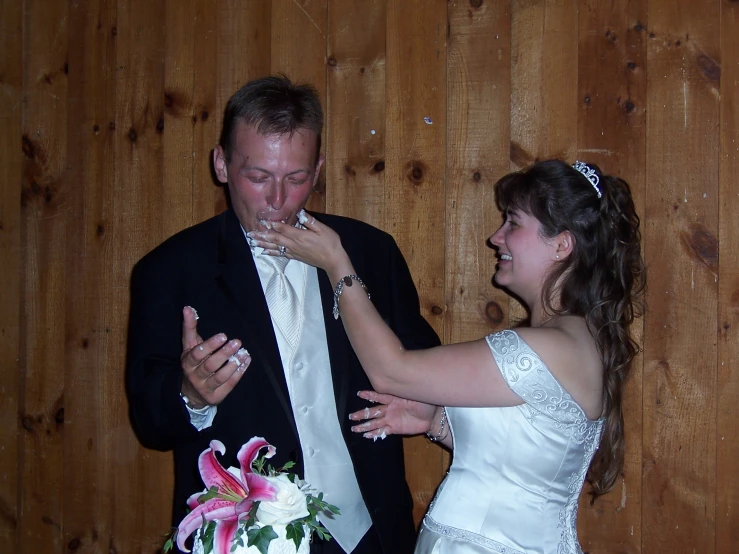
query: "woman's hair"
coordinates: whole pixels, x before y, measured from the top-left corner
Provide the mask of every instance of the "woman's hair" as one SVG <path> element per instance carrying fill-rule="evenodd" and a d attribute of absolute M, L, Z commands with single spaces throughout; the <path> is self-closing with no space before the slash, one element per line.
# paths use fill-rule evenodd
<path fill-rule="evenodd" d="M 624 426 L 622 408 L 622 391 L 631 363 L 639 348 L 628 332 L 630 323 L 644 311 L 642 301 L 645 283 L 645 269 L 640 247 L 639 217 L 636 213 L 629 186 L 620 178 L 604 175 L 596 165 L 578 166 L 586 172 L 593 171 L 589 177 L 561 160 L 550 160 L 537 163 L 522 171 L 507 175 L 495 184 L 497 206 L 503 211 L 508 208 L 520 210 L 540 221 L 542 237 L 551 239 L 564 231 L 569 231 L 573 239 L 571 254 L 556 263 L 545 281 L 542 293 L 543 304 L 548 313 L 580 315 L 584 318 L 598 348 L 604 368 L 603 394 L 605 423 L 600 446 L 591 464 L 588 474 L 595 498 L 607 492 L 615 483 L 622 471 L 624 459 Z M 561 301 L 558 306 L 551 305 L 556 294 Z"/>

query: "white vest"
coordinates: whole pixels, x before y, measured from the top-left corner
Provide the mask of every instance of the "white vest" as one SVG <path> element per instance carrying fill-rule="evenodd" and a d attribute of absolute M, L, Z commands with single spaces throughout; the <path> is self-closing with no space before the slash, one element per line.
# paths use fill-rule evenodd
<path fill-rule="evenodd" d="M 372 524 L 370 516 L 362 497 L 348 450 L 343 437 L 337 413 L 317 271 L 314 267 L 292 260 L 286 267 L 285 274 L 293 287 L 301 307 L 302 319 L 298 346 L 294 353 L 280 330 L 274 325 L 304 460 L 305 480 L 318 491 L 323 492 L 326 501 L 340 508 L 341 514 L 331 519 L 320 518 L 339 545 L 348 553 L 354 549 Z M 261 262 L 255 254 L 255 259 L 263 289 L 267 281 L 262 279 Z"/>

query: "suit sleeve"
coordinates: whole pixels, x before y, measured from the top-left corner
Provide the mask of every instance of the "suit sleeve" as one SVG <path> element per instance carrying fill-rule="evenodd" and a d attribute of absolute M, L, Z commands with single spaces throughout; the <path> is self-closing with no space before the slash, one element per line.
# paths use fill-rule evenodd
<path fill-rule="evenodd" d="M 135 433 L 144 447 L 160 450 L 171 450 L 183 441 L 192 440 L 197 436 L 197 432 L 190 422 L 189 414 L 180 396 L 182 373 L 180 358 L 182 350 L 181 336 L 183 307 L 177 293 L 176 278 L 166 280 L 162 275 L 171 275 L 171 269 L 165 272 L 163 267 L 158 268 L 149 260 L 145 263 L 140 262 L 133 270 L 131 284 L 131 307 L 130 311 L 127 356 L 126 387 L 128 396 L 131 422 Z"/>

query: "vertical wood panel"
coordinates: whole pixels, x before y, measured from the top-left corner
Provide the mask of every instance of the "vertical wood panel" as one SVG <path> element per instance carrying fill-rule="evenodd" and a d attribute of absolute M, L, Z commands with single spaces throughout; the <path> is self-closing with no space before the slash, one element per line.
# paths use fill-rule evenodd
<path fill-rule="evenodd" d="M 598 164 L 604 172 L 624 178 L 630 184 L 638 215 L 644 217 L 646 125 L 646 4 L 636 1 L 584 0 L 580 6 L 578 89 L 578 137 L 577 159 Z M 641 435 L 642 409 L 641 370 L 643 361 L 640 355 L 633 363 L 630 377 L 624 394 L 623 409 L 625 424 L 626 456 L 623 474 L 612 491 L 592 505 L 587 485 L 581 498 L 579 523 L 581 546 L 590 553 L 641 552 Z M 638 319 L 632 327 L 632 333 L 638 342 L 642 342 L 643 319 Z"/>
<path fill-rule="evenodd" d="M 533 2 L 511 2 L 512 27 L 511 64 L 511 133 L 510 158 L 512 170 L 522 168 L 538 160 L 556 157 L 571 159 L 575 154 L 577 131 L 578 17 L 577 3 L 552 0 L 542 0 Z M 514 324 L 527 316 L 521 305 L 509 297 L 509 316 Z"/>
<path fill-rule="evenodd" d="M 272 0 L 272 26 L 271 67 L 273 73 L 284 73 L 297 83 L 310 83 L 318 90 L 322 104 L 326 109 L 326 65 L 328 0 Z M 325 211 L 325 182 L 326 168 L 323 167 L 315 191 L 309 199 L 306 208 L 320 212 Z"/>
<path fill-rule="evenodd" d="M 735 245 L 739 239 L 739 187 L 736 180 L 739 175 L 739 32 L 739 3 L 723 1 L 721 5 L 721 85 L 719 195 L 719 252 L 718 341 L 718 382 L 716 441 L 716 553 L 735 551 L 739 542 L 739 483 L 737 477 L 739 454 L 739 442 L 737 438 L 737 399 L 739 395 L 739 254 Z"/>
<path fill-rule="evenodd" d="M 386 200 L 384 229 L 395 237 L 408 263 L 420 296 L 422 314 L 433 325 L 439 336 L 443 336 L 444 276 L 444 258 L 441 246 L 444 242 L 445 196 L 444 192 L 446 116 L 446 36 L 447 24 L 446 3 L 441 1 L 410 0 L 388 3 L 387 48 Z M 415 461 L 406 468 L 409 486 L 413 492 L 416 522 L 422 517 L 439 481 L 438 477 L 444 463 L 443 451 L 422 437 L 406 439 L 405 448 L 407 458 Z"/>
<path fill-rule="evenodd" d="M 196 12 L 200 0 L 166 0 L 164 25 L 166 38 L 164 53 L 164 113 L 160 123 L 162 131 L 163 173 L 162 195 L 166 200 L 167 211 L 162 214 L 163 238 L 169 237 L 192 224 L 194 177 L 194 131 L 200 117 L 195 111 L 193 96 L 195 92 L 194 75 L 194 55 L 201 45 L 194 39 L 198 23 Z"/>
<path fill-rule="evenodd" d="M 240 87 L 250 80 L 268 75 L 271 67 L 271 0 L 218 0 L 217 63 L 218 77 L 216 130 L 220 132 L 224 110 L 228 100 Z"/>
<path fill-rule="evenodd" d="M 369 2 L 365 0 L 334 0 L 329 3 L 329 19 L 327 99 L 327 118 L 325 134 L 327 155 L 326 166 L 327 183 L 326 196 L 327 211 L 359 219 L 376 226 L 383 225 L 382 213 L 384 208 L 385 164 L 386 4 L 384 0 Z"/>
<path fill-rule="evenodd" d="M 108 391 L 117 391 L 121 371 L 105 372 L 101 341 L 105 325 L 101 300 L 104 296 L 103 281 L 106 270 L 104 248 L 109 227 L 110 201 L 113 190 L 113 134 L 109 125 L 114 119 L 115 81 L 115 40 L 111 32 L 116 22 L 116 0 L 87 0 L 70 4 L 69 71 L 69 112 L 67 131 L 69 229 L 66 247 L 66 338 L 63 466 L 64 470 L 63 513 L 64 547 L 77 552 L 97 552 L 110 542 L 113 500 L 108 492 L 114 463 L 106 447 Z"/>
<path fill-rule="evenodd" d="M 22 247 L 24 251 L 25 280 L 23 293 L 20 415 L 23 427 L 20 473 L 21 494 L 19 536 L 20 552 L 34 553 L 60 548 L 62 539 L 62 459 L 64 407 L 64 385 L 63 362 L 65 354 L 65 245 L 71 184 L 65 180 L 66 158 L 67 49 L 68 15 L 66 3 L 27 2 L 24 11 L 24 27 L 34 32 L 23 33 L 24 64 L 23 148 L 24 154 L 22 205 Z"/>
<path fill-rule="evenodd" d="M 22 5 L 14 0 L 1 0 L 0 5 L 0 252 L 4 268 L 3 285 L 0 290 L 0 391 L 3 400 L 0 406 L 0 502 L 0 543 L 17 552 L 17 530 L 19 522 L 18 503 L 19 486 L 18 482 L 19 428 L 19 342 L 22 331 L 20 327 L 21 247 L 21 211 L 19 202 L 22 178 L 22 64 L 23 60 Z"/>
<path fill-rule="evenodd" d="M 477 339 L 507 324 L 502 306 L 507 305 L 507 294 L 491 285 L 496 262 L 495 253 L 487 240 L 503 221 L 495 205 L 494 183 L 509 170 L 511 72 L 510 67 L 510 8 L 508 3 L 483 3 L 477 8 L 470 8 L 469 3 L 459 0 L 449 4 L 450 28 L 447 61 L 448 127 L 447 136 L 446 201 L 446 306 L 444 343 L 454 343 Z"/>
<path fill-rule="evenodd" d="M 195 14 L 194 41 L 197 45 L 193 58 L 193 121 L 194 129 L 192 149 L 193 162 L 192 223 L 200 222 L 224 210 L 226 206 L 225 195 L 212 174 L 211 153 L 218 140 L 222 116 L 217 113 L 218 99 L 218 44 L 219 40 L 218 27 L 219 23 L 218 8 L 222 3 L 218 0 L 197 0 Z"/>
<path fill-rule="evenodd" d="M 163 3 L 144 0 L 118 0 L 115 120 L 115 178 L 112 211 L 111 231 L 106 247 L 106 275 L 104 297 L 117 300 L 105 314 L 105 330 L 101 346 L 105 361 L 102 370 L 119 376 L 114 388 L 107 390 L 106 425 L 109 429 L 108 444 L 112 457 L 125 469 L 114 473 L 110 489 L 117 501 L 110 547 L 122 552 L 160 547 L 162 533 L 170 526 L 172 493 L 171 454 L 142 450 L 133 436 L 127 416 L 127 405 L 123 385 L 123 367 L 128 309 L 130 271 L 136 261 L 164 238 L 167 198 L 163 198 L 163 164 L 162 133 L 167 131 L 158 123 L 163 119 L 164 79 L 165 15 Z M 163 497 L 169 502 L 153 502 Z"/>
<path fill-rule="evenodd" d="M 649 9 L 647 133 L 646 260 L 651 269 L 648 299 L 649 310 L 645 319 L 643 517 L 643 552 L 715 552 L 715 532 L 716 372 L 718 135 L 719 22 L 718 1 L 705 2 L 650 0 Z"/>

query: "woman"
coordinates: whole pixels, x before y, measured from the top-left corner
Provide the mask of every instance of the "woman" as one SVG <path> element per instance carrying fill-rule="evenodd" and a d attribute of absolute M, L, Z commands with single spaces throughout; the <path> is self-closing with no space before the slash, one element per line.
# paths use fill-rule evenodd
<path fill-rule="evenodd" d="M 377 393 L 362 393 L 365 398 L 383 403 L 353 417 L 368 420 L 355 428 L 371 439 L 389 434 L 427 432 L 430 438 L 455 449 L 452 466 L 424 520 L 416 548 L 416 553 L 581 553 L 576 534 L 577 501 L 585 478 L 589 480 L 596 496 L 610 490 L 622 469 L 624 452 L 621 390 L 637 348 L 627 330 L 638 310 L 645 272 L 640 251 L 639 221 L 627 183 L 617 178 L 603 175 L 596 166 L 578 163 L 573 167 L 555 159 L 503 177 L 496 185 L 496 200 L 505 221 L 490 239 L 498 254 L 495 282 L 525 304 L 531 326 L 505 330 L 480 340 L 419 351 L 406 351 L 375 311 L 336 235 L 328 228 L 303 216 L 305 231 L 278 224 L 274 230 L 251 236 L 275 255 L 286 255 L 323 268 L 337 285 L 335 298 L 349 338 Z"/>

